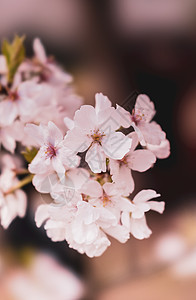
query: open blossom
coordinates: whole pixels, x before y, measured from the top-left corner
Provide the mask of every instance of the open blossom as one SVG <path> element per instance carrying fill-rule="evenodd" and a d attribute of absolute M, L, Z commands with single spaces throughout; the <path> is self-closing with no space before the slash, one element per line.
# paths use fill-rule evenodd
<path fill-rule="evenodd" d="M 105 224 L 114 224 L 116 221 L 112 214 L 108 210 L 103 214 L 101 219 L 100 216 L 100 209 L 94 207 L 87 203 L 83 201 L 75 202 L 71 202 L 67 205 L 62 206 L 42 205 L 39 206 L 36 213 L 35 218 L 37 226 L 40 227 L 42 223 L 46 221 L 44 228 L 46 229 L 48 237 L 49 237 L 54 241 L 61 241 L 66 240 L 69 244 L 70 247 L 75 249 L 82 253 L 86 253 L 89 257 L 97 256 L 101 255 L 106 249 L 110 244 L 110 242 L 105 234 L 100 230 L 100 226 Z"/>
<path fill-rule="evenodd" d="M 147 211 L 152 210 L 159 212 L 159 213 L 163 213 L 165 204 L 163 201 L 159 202 L 155 201 L 149 201 L 150 199 L 159 197 L 160 195 L 161 194 L 157 194 L 154 190 L 142 190 L 135 196 L 131 204 L 132 204 L 131 212 L 131 216 L 125 212 L 123 213 L 122 218 L 122 223 L 129 228 L 129 229 L 131 233 L 135 238 L 140 239 L 148 238 L 151 234 L 152 233 L 146 223 L 145 212 L 149 212 Z"/>
<path fill-rule="evenodd" d="M 2 170 L 2 172 L 0 176 L 0 214 L 1 224 L 4 228 L 8 228 L 8 227 L 13 220 L 14 219 L 18 216 L 20 217 L 24 217 L 26 210 L 27 203 L 27 199 L 26 195 L 23 190 L 19 189 L 12 191 L 12 188 L 16 186 L 17 185 L 19 181 L 16 177 L 15 173 L 12 169 L 16 163 L 10 159 L 6 156 L 2 158 L 4 159 L 2 160 L 8 160 L 4 166 Z"/>
<path fill-rule="evenodd" d="M 110 168 L 110 172 L 112 176 L 112 180 L 116 183 L 116 186 L 122 190 L 124 195 L 128 195 L 133 192 L 134 188 L 134 181 L 132 175 L 131 170 L 142 172 L 146 171 L 147 170 L 152 167 L 153 164 L 155 163 L 156 159 L 155 155 L 150 151 L 145 149 L 141 149 L 135 150 L 138 144 L 138 139 L 137 135 L 134 131 L 133 133 L 129 134 L 129 136 L 132 140 L 132 145 L 130 151 L 120 160 L 114 160 L 110 159 L 109 164 Z"/>
<path fill-rule="evenodd" d="M 65 85 L 71 82 L 73 77 L 69 74 L 63 71 L 61 67 L 57 65 L 53 57 L 47 57 L 45 50 L 40 40 L 41 39 L 36 38 L 33 42 L 33 46 L 34 54 L 35 54 L 32 60 L 25 60 L 20 66 L 18 70 L 18 73 L 22 73 L 24 77 L 24 74 L 29 80 L 29 77 L 33 75 L 33 79 L 35 79 L 40 82 L 44 82 L 49 84 L 52 85 Z"/>
<path fill-rule="evenodd" d="M 137 97 L 136 102 L 131 114 L 128 112 L 123 108 L 119 106 L 117 106 L 117 110 L 122 121 L 122 126 L 126 128 L 130 126 L 132 126 L 137 134 L 138 136 L 139 141 L 142 146 L 146 146 L 147 144 L 154 145 L 160 145 L 162 141 L 164 141 L 166 138 L 165 132 L 161 129 L 160 125 L 153 121 L 152 120 L 156 112 L 154 106 L 153 102 L 151 101 L 150 100 L 148 96 L 144 94 L 141 94 Z"/>
<path fill-rule="evenodd" d="M 43 86 L 32 81 L 26 81 L 21 83 L 17 87 L 9 89 L 7 95 L 5 95 L 0 103 L 0 116 L 1 122 L 5 125 L 10 125 L 19 117 L 21 121 L 28 122 L 32 121 L 36 122 L 41 120 L 40 113 L 43 117 L 43 108 L 46 115 L 48 112 L 48 107 L 45 107 L 51 97 L 50 90 L 49 88 L 43 88 Z M 50 110 L 50 118 L 52 115 L 52 110 Z M 54 106 L 53 111 L 54 113 Z M 51 105 L 48 106 L 51 107 Z"/>
<path fill-rule="evenodd" d="M 122 195 L 122 191 L 119 191 L 116 187 L 114 183 L 106 182 L 102 187 L 96 180 L 92 180 L 87 183 L 83 185 L 80 191 L 82 193 L 83 199 L 95 207 L 104 207 L 106 210 L 111 212 L 116 219 L 116 223 L 115 226 L 105 226 L 104 231 L 108 234 L 112 236 L 122 243 L 126 242 L 129 237 L 129 233 L 126 227 L 121 224 L 121 215 L 123 211 L 129 211 L 131 208 L 131 204 L 129 200 Z"/>
<path fill-rule="evenodd" d="M 145 146 L 147 142 L 148 144 L 158 145 L 162 142 L 161 141 L 165 139 L 165 134 L 162 130 L 160 126 L 155 121 L 151 122 L 152 119 L 156 112 L 154 106 L 153 102 L 151 102 L 148 96 L 142 94 L 137 97 L 134 109 L 133 109 L 131 117 L 132 122 L 131 124 L 134 128 L 138 134 L 138 137 L 142 145 Z"/>
<path fill-rule="evenodd" d="M 37 154 L 29 166 L 29 171 L 34 174 L 49 174 L 54 171 L 61 176 L 64 174 L 67 169 L 79 166 L 80 158 L 76 155 L 74 155 L 72 151 L 65 146 L 63 135 L 56 125 L 52 122 L 48 122 L 48 126 L 41 124 L 39 126 L 32 124 L 27 124 L 25 130 L 29 135 L 31 135 L 34 140 L 40 148 Z"/>
<path fill-rule="evenodd" d="M 75 114 L 72 127 L 68 132 L 65 140 L 68 146 L 72 148 L 76 153 L 83 152 L 88 149 L 86 154 L 85 159 L 92 171 L 95 173 L 106 172 L 106 159 L 107 157 L 115 159 L 122 159 L 124 155 L 128 152 L 131 146 L 131 139 L 127 137 L 122 133 L 115 131 L 121 126 L 116 119 L 117 114 L 115 110 L 111 105 L 111 103 L 109 99 L 101 94 L 96 94 L 95 98 L 96 102 L 95 108 L 89 105 L 85 105 L 80 108 Z M 67 125 L 69 128 L 70 122 L 68 119 Z"/>
<path fill-rule="evenodd" d="M 127 227 L 121 224 L 121 212 L 125 210 L 130 212 L 131 206 L 131 202 L 127 199 L 120 195 L 119 191 L 114 189 L 114 184 L 110 183 L 104 183 L 103 189 L 97 181 L 93 180 L 83 181 L 83 185 L 75 183 L 80 179 L 72 176 L 76 191 L 70 199 L 69 194 L 60 194 L 61 196 L 68 199 L 61 200 L 62 206 L 45 204 L 38 207 L 35 218 L 38 228 L 44 222 L 46 222 L 44 227 L 47 231 L 47 235 L 54 241 L 60 241 L 65 240 L 68 242 L 69 246 L 77 250 L 81 253 L 85 253 L 91 257 L 101 255 L 110 244 L 107 234 L 117 239 L 122 243 L 126 242 L 129 237 L 129 231 Z M 55 194 L 55 197 L 57 195 L 58 189 Z M 78 190 L 77 187 L 81 187 Z"/>

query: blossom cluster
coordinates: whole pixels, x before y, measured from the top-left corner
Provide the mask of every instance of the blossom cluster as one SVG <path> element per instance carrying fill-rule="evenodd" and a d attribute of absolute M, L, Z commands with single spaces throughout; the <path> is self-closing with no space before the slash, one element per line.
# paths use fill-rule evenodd
<path fill-rule="evenodd" d="M 164 209 L 164 202 L 153 200 L 161 195 L 150 189 L 143 190 L 133 197 L 135 186 L 132 171 L 145 172 L 153 166 L 158 158 L 165 158 L 169 156 L 170 146 L 165 133 L 157 123 L 152 120 L 155 114 L 154 105 L 146 94 L 139 94 L 131 112 L 118 105 L 114 107 L 109 99 L 101 93 L 95 94 L 95 107 L 90 105 L 82 105 L 81 97 L 75 94 L 71 81 L 72 77 L 61 69 L 52 58 L 47 57 L 44 49 L 39 39 L 35 39 L 33 45 L 35 56 L 31 59 L 24 58 L 19 64 L 13 76 L 8 76 L 10 71 L 6 54 L 0 56 L 1 89 L 0 102 L 0 141 L 5 149 L 14 154 L 17 141 L 22 148 L 27 147 L 24 152 L 24 156 L 29 164 L 27 170 L 15 166 L 13 159 L 4 156 L 3 161 L 2 173 L 0 177 L 0 213 L 2 226 L 6 228 L 15 217 L 25 215 L 26 197 L 21 187 L 31 180 L 37 192 L 51 194 L 51 203 L 38 206 L 35 216 L 35 222 L 39 228 L 43 223 L 48 236 L 53 241 L 67 241 L 70 247 L 91 257 L 101 255 L 110 244 L 109 236 L 113 237 L 122 243 L 126 242 L 132 234 L 137 239 L 149 238 L 151 231 L 146 222 L 145 212 L 152 210 L 162 213 Z M 16 175 L 28 172 L 28 176 L 19 181 Z M 5 160 L 10 162 L 6 167 Z M 9 186 L 3 183 L 9 181 Z"/>

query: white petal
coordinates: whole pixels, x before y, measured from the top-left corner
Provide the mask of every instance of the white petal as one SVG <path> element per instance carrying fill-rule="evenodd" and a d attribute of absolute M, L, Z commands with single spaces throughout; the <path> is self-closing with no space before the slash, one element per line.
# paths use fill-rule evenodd
<path fill-rule="evenodd" d="M 58 143 L 60 143 L 63 139 L 63 135 L 59 128 L 52 122 L 50 120 L 48 123 L 48 128 L 49 142 L 54 146 L 58 145 Z"/>
<path fill-rule="evenodd" d="M 4 126 L 12 124 L 18 115 L 18 108 L 16 104 L 16 103 L 11 100 L 4 100 L 0 102 L 0 120 L 1 126 Z"/>
<path fill-rule="evenodd" d="M 81 193 L 88 195 L 94 198 L 98 198 L 102 196 L 103 192 L 103 190 L 101 186 L 98 182 L 94 180 L 90 180 L 90 181 L 83 185 L 81 189 L 80 190 Z"/>
<path fill-rule="evenodd" d="M 91 170 L 95 173 L 107 172 L 106 171 L 106 157 L 103 151 L 101 146 L 96 143 L 94 143 L 89 149 L 86 154 L 85 159 L 85 160 L 88 164 Z"/>
<path fill-rule="evenodd" d="M 65 145 L 65 146 L 74 151 L 74 153 L 83 152 L 86 150 L 87 150 L 91 143 L 92 139 L 88 138 L 88 137 L 83 130 L 78 127 L 74 127 L 72 130 L 68 131 L 64 139 Z"/>
<path fill-rule="evenodd" d="M 121 126 L 125 128 L 126 128 L 130 127 L 132 122 L 131 120 L 131 116 L 130 112 L 127 111 L 122 107 L 117 104 L 116 107 L 116 118 L 117 118 L 120 125 Z"/>
<path fill-rule="evenodd" d="M 128 228 L 124 227 L 126 226 L 119 225 L 115 225 L 117 226 L 113 226 L 103 230 L 105 231 L 105 232 L 119 241 L 119 242 L 124 243 L 129 239 L 129 232 Z"/>
<path fill-rule="evenodd" d="M 44 64 L 45 64 L 47 60 L 47 56 L 46 55 L 45 50 L 39 38 L 35 38 L 33 42 L 33 48 L 35 55 L 38 59 L 38 60 Z"/>
<path fill-rule="evenodd" d="M 111 107 L 111 101 L 107 98 L 109 97 L 105 96 L 101 93 L 96 93 L 95 98 L 95 110 L 97 115 L 99 112 Z"/>
<path fill-rule="evenodd" d="M 103 149 L 105 153 L 109 158 L 118 159 L 118 160 L 123 158 L 128 151 L 130 150 L 132 142 L 132 140 L 120 132 L 114 132 L 110 134 L 104 137 L 103 136 L 102 145 Z"/>
<path fill-rule="evenodd" d="M 141 121 L 138 125 L 139 130 L 141 131 L 144 138 L 145 142 L 154 145 L 160 145 L 161 141 L 164 140 L 165 140 L 166 136 L 165 132 L 161 129 L 160 125 L 155 122 L 148 123 L 142 122 Z"/>
<path fill-rule="evenodd" d="M 48 219 L 50 215 L 49 214 L 48 209 L 48 205 L 46 204 L 45 204 L 38 206 L 38 207 L 35 213 L 35 220 L 37 227 L 40 227 L 44 221 Z"/>
<path fill-rule="evenodd" d="M 80 110 L 77 110 L 74 117 L 74 121 L 75 125 L 83 130 L 90 131 L 90 129 L 95 129 L 96 125 L 97 119 L 94 107 L 89 105 L 84 105 L 82 106 L 81 106 Z"/>
<path fill-rule="evenodd" d="M 151 235 L 152 231 L 150 229 L 147 225 L 145 216 L 140 219 L 138 219 L 130 218 L 130 231 L 132 235 L 136 238 L 141 240 L 145 238 L 147 238 Z"/>
<path fill-rule="evenodd" d="M 160 142 L 162 143 L 159 145 L 155 145 L 147 144 L 147 149 L 148 149 L 153 152 L 156 156 L 156 157 L 160 159 L 164 159 L 168 157 L 170 154 L 170 144 L 168 140 L 166 139 Z"/>
<path fill-rule="evenodd" d="M 134 196 L 133 203 L 137 204 L 138 203 L 145 202 L 153 198 L 156 198 L 160 196 L 160 194 L 157 194 L 156 191 L 148 189 L 149 190 L 144 190 L 140 191 L 135 197 Z"/>
<path fill-rule="evenodd" d="M 74 121 L 71 119 L 67 117 L 65 117 L 64 120 L 64 122 L 67 128 L 70 130 L 74 128 Z"/>
<path fill-rule="evenodd" d="M 165 202 L 161 201 L 163 202 L 153 201 L 149 201 L 148 203 L 150 206 L 151 210 L 153 210 L 160 213 L 163 213 L 165 206 Z"/>
<path fill-rule="evenodd" d="M 35 125 L 36 124 L 27 124 L 24 129 L 24 130 L 27 134 L 28 135 L 35 141 L 37 145 L 41 146 L 44 142 L 44 133 L 42 129 L 43 129 L 43 127 Z"/>

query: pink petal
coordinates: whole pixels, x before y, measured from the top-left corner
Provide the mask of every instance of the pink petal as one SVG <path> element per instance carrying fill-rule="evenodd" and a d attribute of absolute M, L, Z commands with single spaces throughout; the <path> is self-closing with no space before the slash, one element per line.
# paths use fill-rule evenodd
<path fill-rule="evenodd" d="M 74 127 L 72 130 L 68 131 L 64 139 L 66 147 L 73 150 L 75 152 L 73 153 L 83 152 L 88 149 L 92 141 L 92 139 L 88 137 L 82 129 L 78 127 Z"/>
<path fill-rule="evenodd" d="M 1 128 L 0 135 L 0 143 L 2 143 L 5 149 L 6 149 L 12 153 L 14 153 L 14 151 L 16 146 L 16 142 L 14 138 L 10 134 L 10 128 L 8 127 L 4 127 L 6 128 Z"/>
<path fill-rule="evenodd" d="M 135 184 L 132 176 L 131 171 L 126 165 L 120 167 L 119 172 L 116 176 L 116 174 L 112 176 L 113 181 L 116 183 L 117 188 L 121 191 L 122 195 L 127 196 L 131 193 L 133 192 Z"/>
<path fill-rule="evenodd" d="M 132 139 L 132 143 L 131 147 L 130 152 L 133 152 L 138 145 L 139 142 L 137 133 L 136 132 L 132 132 L 126 136 L 128 136 L 128 137 Z"/>
<path fill-rule="evenodd" d="M 158 145 L 160 144 L 162 140 L 164 140 L 166 136 L 164 131 L 162 131 L 161 127 L 155 122 L 148 123 L 140 122 L 138 125 L 138 127 L 142 133 L 142 134 L 144 138 L 145 142 L 154 145 Z"/>
<path fill-rule="evenodd" d="M 133 151 L 129 156 L 128 161 L 128 165 L 131 169 L 136 171 L 143 172 L 151 168 L 156 161 L 156 157 L 151 151 L 147 150 L 135 150 L 137 151 Z"/>
<path fill-rule="evenodd" d="M 121 126 L 125 128 L 127 128 L 131 126 L 132 120 L 131 122 L 131 117 L 130 112 L 127 111 L 122 107 L 117 104 L 116 107 L 116 117 L 120 125 L 119 127 Z"/>
<path fill-rule="evenodd" d="M 65 117 L 64 120 L 64 122 L 67 128 L 70 130 L 74 128 L 74 121 L 71 119 L 67 117 Z"/>
<path fill-rule="evenodd" d="M 0 122 L 2 126 L 4 126 L 12 124 L 18 115 L 18 108 L 16 104 L 16 103 L 11 100 L 4 100 L 0 102 Z"/>
<path fill-rule="evenodd" d="M 47 60 L 47 56 L 46 55 L 45 50 L 39 38 L 35 38 L 33 42 L 33 48 L 36 58 L 38 58 L 38 60 L 44 64 L 45 64 Z"/>
<path fill-rule="evenodd" d="M 98 182 L 94 180 L 90 180 L 90 181 L 83 185 L 81 189 L 80 188 L 80 193 L 82 193 L 91 196 L 89 197 L 97 198 L 101 197 L 103 193 L 103 190 L 101 186 Z"/>
<path fill-rule="evenodd" d="M 17 208 L 18 216 L 23 217 L 25 216 L 27 205 L 27 196 L 23 190 L 19 189 L 15 191 L 15 195 L 17 200 Z"/>
<path fill-rule="evenodd" d="M 93 131 L 95 128 L 97 119 L 94 107 L 89 105 L 82 105 L 80 109 L 76 111 L 74 118 L 75 127 L 76 126 L 77 126 L 82 129 L 80 130 L 85 130 L 88 132 L 90 132 L 91 128 Z"/>
<path fill-rule="evenodd" d="M 143 190 L 138 193 L 134 198 L 133 201 L 135 204 L 138 203 L 145 202 L 153 198 L 156 198 L 160 196 L 160 194 L 158 194 L 153 190 L 149 189 L 147 190 Z"/>
<path fill-rule="evenodd" d="M 163 202 L 153 201 L 149 201 L 148 203 L 150 206 L 151 210 L 153 210 L 160 213 L 163 213 L 165 206 L 165 202 L 161 201 Z"/>
<path fill-rule="evenodd" d="M 72 169 L 67 172 L 66 173 L 69 178 L 73 181 L 74 185 L 75 188 L 78 189 L 80 188 L 87 183 L 88 183 L 90 175 L 89 171 L 83 168 L 74 168 L 76 169 Z"/>
<path fill-rule="evenodd" d="M 41 125 L 39 126 L 32 124 L 27 124 L 24 129 L 25 133 L 31 137 L 36 143 L 39 147 L 40 146 L 44 143 L 44 136 L 43 127 Z"/>
<path fill-rule="evenodd" d="M 132 235 L 136 238 L 141 240 L 145 238 L 147 238 L 151 235 L 152 231 L 150 229 L 147 225 L 145 216 L 139 219 L 130 218 L 130 231 Z"/>
<path fill-rule="evenodd" d="M 148 149 L 153 152 L 156 156 L 156 157 L 160 159 L 164 159 L 168 157 L 170 154 L 170 144 L 168 140 L 166 139 L 160 142 L 162 143 L 159 145 L 155 145 L 147 144 L 147 149 Z"/>
<path fill-rule="evenodd" d="M 49 218 L 48 205 L 44 204 L 39 206 L 38 207 L 35 213 L 35 220 L 37 227 L 40 227 L 45 220 Z"/>
<path fill-rule="evenodd" d="M 117 226 L 112 226 L 106 229 L 104 229 L 104 233 L 105 232 L 119 241 L 119 242 L 124 243 L 129 239 L 129 231 L 125 226 L 119 225 L 115 225 Z"/>
<path fill-rule="evenodd" d="M 109 97 L 105 96 L 101 93 L 96 93 L 95 98 L 95 110 L 97 115 L 99 112 L 111 107 L 111 101 L 107 98 Z"/>
<path fill-rule="evenodd" d="M 58 145 L 58 143 L 60 143 L 63 139 L 63 135 L 59 128 L 52 122 L 50 120 L 48 123 L 48 141 L 54 146 Z"/>

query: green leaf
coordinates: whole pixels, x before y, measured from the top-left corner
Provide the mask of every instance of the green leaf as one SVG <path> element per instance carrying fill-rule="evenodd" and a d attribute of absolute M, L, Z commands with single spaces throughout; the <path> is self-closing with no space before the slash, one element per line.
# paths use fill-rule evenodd
<path fill-rule="evenodd" d="M 32 163 L 31 162 L 34 158 L 36 155 L 38 151 L 39 150 L 34 147 L 30 148 L 27 147 L 24 152 L 23 150 L 21 153 L 24 157 L 28 163 Z"/>
<path fill-rule="evenodd" d="M 7 76 L 8 82 L 9 83 L 11 83 L 13 80 L 15 74 L 19 66 L 24 59 L 25 57 L 25 48 L 23 44 L 24 42 L 25 36 L 20 37 L 17 35 L 16 35 L 12 43 L 10 43 L 6 40 L 3 41 L 2 46 L 2 54 L 5 56 L 7 64 L 8 72 Z"/>

